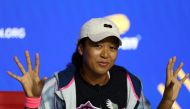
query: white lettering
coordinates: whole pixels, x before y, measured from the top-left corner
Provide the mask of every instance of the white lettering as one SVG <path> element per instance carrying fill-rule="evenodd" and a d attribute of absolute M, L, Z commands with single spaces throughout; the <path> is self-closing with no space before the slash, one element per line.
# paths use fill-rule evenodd
<path fill-rule="evenodd" d="M 16 38 L 21 39 L 25 38 L 26 35 L 25 28 L 21 27 L 22 28 L 15 28 L 17 27 L 12 28 L 8 27 L 9 28 L 0 28 L 0 38 L 8 39 L 12 38 Z"/>
<path fill-rule="evenodd" d="M 4 29 L 2 27 L 0 30 L 0 38 L 3 38 L 4 36 Z"/>
<path fill-rule="evenodd" d="M 138 46 L 140 39 L 141 41 L 141 36 L 139 35 L 137 35 L 133 37 L 125 37 L 121 39 L 122 41 L 122 47 L 121 45 L 120 49 L 125 50 L 136 50 Z"/>

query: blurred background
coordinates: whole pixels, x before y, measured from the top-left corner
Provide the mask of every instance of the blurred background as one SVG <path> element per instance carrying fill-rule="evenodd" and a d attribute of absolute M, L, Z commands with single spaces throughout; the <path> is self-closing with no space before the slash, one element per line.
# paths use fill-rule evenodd
<path fill-rule="evenodd" d="M 144 95 L 149 101 L 153 109 L 155 109 L 162 97 L 166 75 L 166 66 L 169 59 L 173 56 L 177 56 L 177 61 L 175 67 L 176 69 L 181 61 L 185 64 L 183 68 L 179 73 L 178 78 L 182 78 L 187 72 L 190 72 L 190 23 L 190 1 L 188 0 L 139 0 L 0 0 L 0 91 L 22 91 L 22 86 L 14 79 L 8 76 L 7 71 L 11 71 L 18 75 L 22 75 L 13 59 L 14 56 L 18 56 L 22 64 L 26 67 L 26 62 L 24 54 L 25 49 L 29 51 L 34 65 L 35 53 L 39 51 L 40 57 L 40 76 L 43 77 L 45 76 L 50 77 L 56 72 L 65 68 L 68 63 L 71 62 L 71 57 L 76 47 L 76 41 L 79 35 L 82 24 L 91 18 L 96 17 L 106 17 L 116 23 L 119 28 L 121 35 L 123 44 L 120 48 L 116 64 L 123 66 L 142 80 Z M 187 109 L 189 105 L 190 95 L 190 78 L 183 85 L 177 100 L 173 105 L 173 109 Z"/>

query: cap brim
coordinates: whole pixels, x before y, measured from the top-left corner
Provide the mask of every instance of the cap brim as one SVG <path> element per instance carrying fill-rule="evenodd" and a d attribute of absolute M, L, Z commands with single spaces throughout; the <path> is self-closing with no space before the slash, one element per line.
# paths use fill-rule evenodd
<path fill-rule="evenodd" d="M 122 42 L 120 38 L 120 35 L 108 32 L 103 32 L 105 33 L 95 34 L 91 34 L 88 36 L 90 39 L 91 40 L 94 42 L 97 42 L 102 40 L 108 37 L 113 36 L 117 38 L 118 38 L 119 44 L 120 45 L 122 45 Z"/>

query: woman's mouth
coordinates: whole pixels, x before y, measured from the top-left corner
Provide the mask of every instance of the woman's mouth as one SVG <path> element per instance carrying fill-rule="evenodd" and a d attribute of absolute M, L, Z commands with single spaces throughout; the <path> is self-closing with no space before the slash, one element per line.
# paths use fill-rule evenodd
<path fill-rule="evenodd" d="M 108 66 L 109 63 L 107 62 L 99 62 L 99 64 L 101 67 L 105 67 Z"/>

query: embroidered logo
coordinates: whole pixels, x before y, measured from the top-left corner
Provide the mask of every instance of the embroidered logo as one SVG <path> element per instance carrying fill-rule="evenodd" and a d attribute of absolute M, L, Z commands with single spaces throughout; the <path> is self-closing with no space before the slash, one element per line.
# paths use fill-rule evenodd
<path fill-rule="evenodd" d="M 90 101 L 86 102 L 85 104 L 81 104 L 77 109 L 101 109 L 99 108 L 98 108 L 92 105 Z"/>
<path fill-rule="evenodd" d="M 106 102 L 106 106 L 110 109 L 119 109 L 117 104 L 113 103 L 111 100 L 107 99 Z"/>

